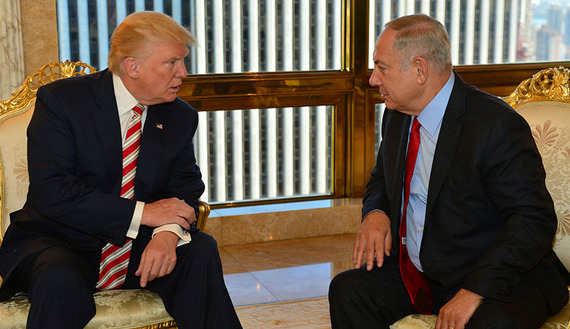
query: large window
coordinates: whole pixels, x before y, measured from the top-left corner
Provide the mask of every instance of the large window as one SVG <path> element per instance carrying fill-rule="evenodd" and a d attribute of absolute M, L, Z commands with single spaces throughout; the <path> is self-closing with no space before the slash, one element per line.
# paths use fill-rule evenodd
<path fill-rule="evenodd" d="M 324 198 L 363 195 L 380 139 L 379 126 L 384 104 L 376 89 L 368 85 L 372 64 L 371 55 L 376 37 L 386 22 L 399 16 L 419 12 L 428 13 L 443 22 L 449 31 L 454 66 L 466 81 L 497 95 L 505 95 L 540 66 L 545 64 L 503 65 L 512 62 L 566 59 L 567 32 L 570 28 L 570 1 L 500 0 L 92 0 L 57 0 L 60 58 L 85 61 L 100 69 L 106 67 L 109 36 L 119 21 L 131 12 L 145 10 L 163 11 L 191 29 L 198 42 L 186 60 L 190 76 L 184 80 L 179 96 L 199 110 L 200 122 L 195 142 L 197 158 L 207 186 L 203 199 L 215 205 L 242 202 L 264 202 L 294 198 Z"/>

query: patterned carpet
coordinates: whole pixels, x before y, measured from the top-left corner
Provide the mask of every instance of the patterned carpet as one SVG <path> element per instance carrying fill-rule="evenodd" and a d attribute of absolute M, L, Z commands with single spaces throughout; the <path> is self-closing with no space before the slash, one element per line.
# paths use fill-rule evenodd
<path fill-rule="evenodd" d="M 307 329 L 331 329 L 330 323 L 328 301 L 327 297 L 321 297 L 319 298 L 257 305 L 237 307 L 236 309 L 241 322 L 244 329 L 271 329 L 284 328 Z"/>

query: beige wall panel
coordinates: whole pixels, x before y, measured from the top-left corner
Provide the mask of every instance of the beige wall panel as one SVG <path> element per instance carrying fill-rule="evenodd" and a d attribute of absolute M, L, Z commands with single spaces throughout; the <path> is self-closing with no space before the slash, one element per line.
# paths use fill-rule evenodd
<path fill-rule="evenodd" d="M 20 0 L 22 20 L 24 59 L 25 75 L 28 76 L 35 72 L 45 64 L 58 61 L 57 21 L 56 8 L 56 0 Z"/>

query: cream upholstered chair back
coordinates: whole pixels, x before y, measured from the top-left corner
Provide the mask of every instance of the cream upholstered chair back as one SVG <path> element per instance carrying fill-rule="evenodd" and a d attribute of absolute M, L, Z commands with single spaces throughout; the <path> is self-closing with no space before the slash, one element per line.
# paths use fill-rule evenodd
<path fill-rule="evenodd" d="M 558 227 L 553 244 L 553 248 L 567 269 L 570 270 L 570 84 L 570 69 L 562 67 L 543 69 L 532 77 L 523 81 L 512 94 L 505 98 L 506 102 L 525 118 L 530 125 L 534 139 L 541 154 L 546 172 L 546 185 L 554 201 L 556 214 L 558 219 Z"/>
<path fill-rule="evenodd" d="M 570 270 L 570 109 L 570 69 L 561 67 L 542 70 L 520 83 L 513 93 L 503 99 L 526 119 L 530 126 L 536 143 L 543 160 L 546 172 L 546 185 L 553 199 L 558 220 L 558 227 L 553 244 L 553 248 L 567 269 Z M 402 319 L 392 325 L 391 329 L 415 329 L 434 328 L 437 317 L 433 315 L 429 316 L 413 314 Z M 570 302 L 556 315 L 549 317 L 540 329 L 562 329 L 570 328 Z"/>
<path fill-rule="evenodd" d="M 29 181 L 27 169 L 27 142 L 26 133 L 27 127 L 33 113 L 37 89 L 41 86 L 56 80 L 79 75 L 83 75 L 95 72 L 95 68 L 85 63 L 65 61 L 65 62 L 47 64 L 37 72 L 27 78 L 21 87 L 8 99 L 0 103 L 0 237 L 0 242 L 10 222 L 9 214 L 21 208 L 25 202 Z"/>

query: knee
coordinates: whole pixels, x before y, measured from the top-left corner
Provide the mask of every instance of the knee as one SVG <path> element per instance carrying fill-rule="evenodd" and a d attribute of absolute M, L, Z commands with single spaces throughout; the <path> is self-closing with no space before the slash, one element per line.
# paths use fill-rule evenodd
<path fill-rule="evenodd" d="M 62 292 L 67 291 L 71 291 L 75 293 L 82 291 L 91 292 L 88 282 L 96 280 L 96 274 L 89 271 L 85 265 L 73 255 L 70 255 L 68 251 L 60 249 L 64 248 L 51 248 L 40 255 L 36 260 L 33 269 L 32 276 L 34 286 L 41 286 L 45 289 Z"/>
<path fill-rule="evenodd" d="M 359 281 L 356 277 L 354 270 L 350 270 L 339 274 L 334 277 L 331 282 L 329 288 L 329 299 L 331 303 L 333 303 L 340 300 L 351 296 L 354 292 L 359 290 Z"/>

